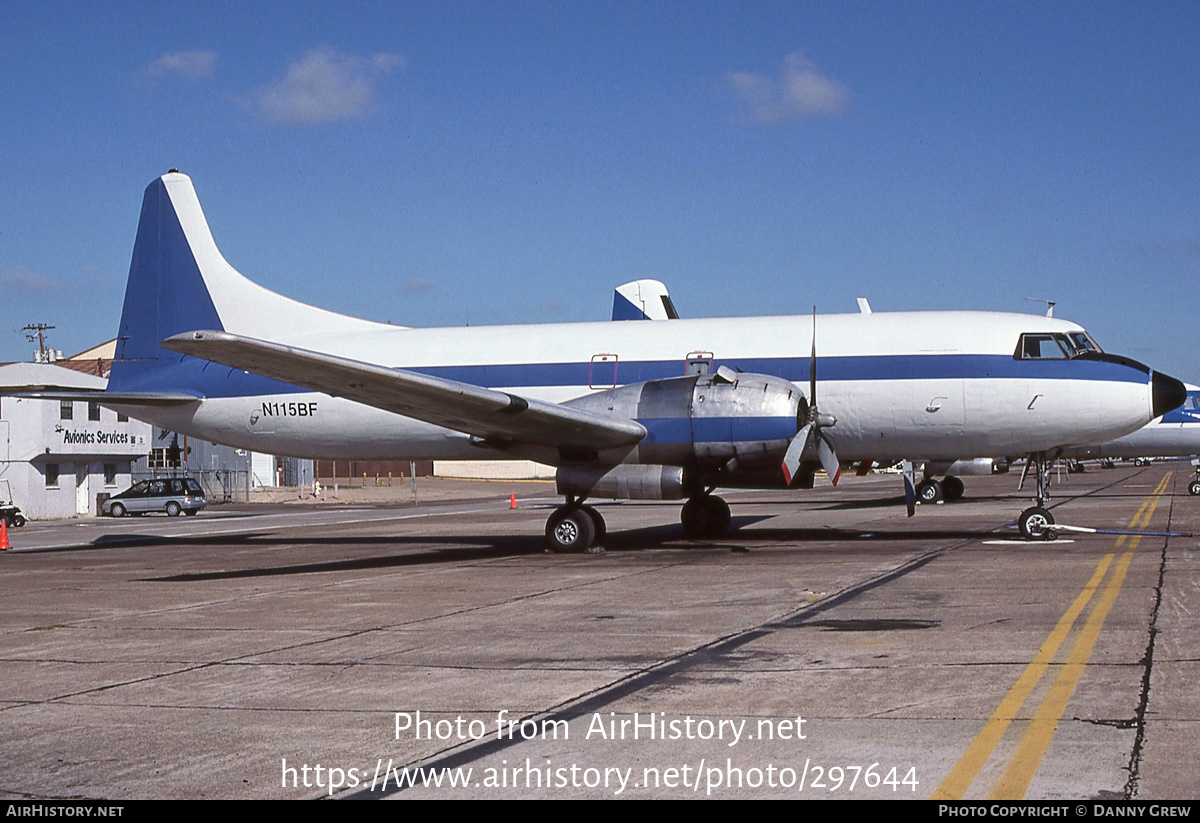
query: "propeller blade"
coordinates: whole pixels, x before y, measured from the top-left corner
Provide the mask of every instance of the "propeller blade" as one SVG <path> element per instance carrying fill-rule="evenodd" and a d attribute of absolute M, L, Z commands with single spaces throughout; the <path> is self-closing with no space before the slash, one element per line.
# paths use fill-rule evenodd
<path fill-rule="evenodd" d="M 916 500 L 915 485 L 915 473 L 914 464 L 910 461 L 905 461 L 902 465 L 902 471 L 905 487 L 905 501 L 908 518 L 915 515 L 915 504 Z"/>
<path fill-rule="evenodd" d="M 832 484 L 836 486 L 840 477 L 840 464 L 832 446 L 818 428 L 814 431 L 819 459 Z"/>
<path fill-rule="evenodd" d="M 813 310 L 813 319 L 812 338 L 810 358 L 810 407 L 817 408 L 816 369 L 816 308 L 814 305 Z"/>
<path fill-rule="evenodd" d="M 789 487 L 799 472 L 799 468 L 808 438 L 812 427 L 812 423 L 806 423 L 791 440 L 784 456 L 782 467 L 786 483 Z"/>

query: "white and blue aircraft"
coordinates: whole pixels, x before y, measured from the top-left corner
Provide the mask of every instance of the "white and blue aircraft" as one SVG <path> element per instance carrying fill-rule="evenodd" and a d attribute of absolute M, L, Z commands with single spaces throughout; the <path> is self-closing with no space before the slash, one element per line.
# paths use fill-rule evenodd
<path fill-rule="evenodd" d="M 567 501 L 547 520 L 546 539 L 556 549 L 586 548 L 606 531 L 589 498 L 684 499 L 682 521 L 688 534 L 721 532 L 729 525 L 729 507 L 712 492 L 718 487 L 811 487 L 818 466 L 836 483 L 841 462 L 908 459 L 951 460 L 962 454 L 1039 454 L 1120 437 L 1184 402 L 1183 384 L 1134 361 L 1101 352 L 1082 327 L 1064 320 L 1026 315 L 976 312 L 917 312 L 528 325 L 515 327 L 404 328 L 341 315 L 284 297 L 245 279 L 219 253 L 189 177 L 173 171 L 150 183 L 145 193 L 109 383 L 101 402 L 170 430 L 252 450 L 322 459 L 454 459 L 483 457 L 532 459 L 557 466 L 557 488 Z M 1066 340 L 1072 357 L 1047 356 Z"/>
<path fill-rule="evenodd" d="M 1186 385 L 1187 396 L 1183 405 L 1166 413 L 1133 433 L 1098 445 L 1065 449 L 1063 457 L 1073 459 L 1133 459 L 1155 457 L 1192 457 L 1195 464 L 1195 457 L 1200 456 L 1200 386 Z M 1200 495 L 1200 477 L 1189 485 L 1189 494 Z"/>

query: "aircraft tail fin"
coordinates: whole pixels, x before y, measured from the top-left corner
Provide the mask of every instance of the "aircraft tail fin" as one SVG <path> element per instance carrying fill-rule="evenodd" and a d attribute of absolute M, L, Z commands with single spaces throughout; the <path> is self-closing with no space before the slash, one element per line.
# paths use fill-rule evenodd
<path fill-rule="evenodd" d="M 177 374 L 180 355 L 158 347 L 161 340 L 186 331 L 202 329 L 224 330 L 270 340 L 302 340 L 307 332 L 359 331 L 379 325 L 314 307 L 277 294 L 245 278 L 224 259 L 216 245 L 189 177 L 174 170 L 151 182 L 145 191 L 127 284 L 109 387 L 114 391 L 195 391 L 195 387 L 181 384 L 182 376 Z"/>
<path fill-rule="evenodd" d="M 666 320 L 679 318 L 665 285 L 657 280 L 643 279 L 623 284 L 617 287 L 614 294 L 612 320 Z"/>

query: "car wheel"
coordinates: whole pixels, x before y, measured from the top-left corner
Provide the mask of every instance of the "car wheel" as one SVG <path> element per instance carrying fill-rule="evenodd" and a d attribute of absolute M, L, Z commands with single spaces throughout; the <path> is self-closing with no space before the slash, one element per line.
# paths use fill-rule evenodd
<path fill-rule="evenodd" d="M 125 508 L 120 502 L 112 505 L 109 512 L 112 517 L 117 518 L 122 517 L 127 513 Z"/>
<path fill-rule="evenodd" d="M 167 503 L 165 509 L 167 516 L 175 517 L 179 515 L 182 510 L 179 504 L 175 500 Z"/>
<path fill-rule="evenodd" d="M 22 527 L 26 522 L 25 518 L 22 515 L 18 514 L 14 516 L 13 521 L 13 527 Z"/>

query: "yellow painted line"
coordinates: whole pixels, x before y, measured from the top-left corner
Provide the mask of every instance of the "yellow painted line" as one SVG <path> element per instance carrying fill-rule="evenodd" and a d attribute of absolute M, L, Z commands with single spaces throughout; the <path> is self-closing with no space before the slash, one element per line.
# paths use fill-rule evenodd
<path fill-rule="evenodd" d="M 1099 587 L 1115 555 L 1110 552 L 1099 561 L 1091 577 L 1016 682 L 1003 699 L 964 754 L 929 799 L 961 799 L 996 748 L 1003 736 L 1055 657 L 1074 624 Z M 1169 473 L 1152 494 L 1143 503 L 1128 524 L 1128 528 L 1141 527 L 1137 524 L 1148 524 L 1158 498 L 1170 477 Z M 1129 561 L 1124 559 L 1124 567 L 1116 574 L 1123 580 Z M 1093 611 L 1093 619 L 1101 608 L 1104 598 Z M 1126 536 L 1121 536 L 1115 547 L 1123 545 Z M 1097 634 L 1104 620 L 1102 616 L 1095 630 Z M 1110 601 L 1103 611 L 1105 618 L 1111 605 Z M 1119 582 L 1112 594 L 1113 601 L 1120 586 Z M 1080 648 L 1081 641 L 1077 641 L 1076 649 Z M 1067 698 L 1074 689 L 1073 684 Z"/>
<path fill-rule="evenodd" d="M 1104 556 L 1081 592 L 1061 618 L 1018 680 L 1002 700 L 981 731 L 972 742 L 963 756 L 933 793 L 929 799 L 961 799 L 1002 738 L 1005 732 L 1055 656 L 1076 620 L 1096 591 L 1114 556 L 1110 553 Z"/>
<path fill-rule="evenodd" d="M 1091 656 L 1106 618 L 1122 586 L 1129 566 L 1141 537 L 1133 535 L 1129 548 L 1121 558 L 1101 597 L 1086 622 L 1063 667 L 1021 741 L 1009 765 L 993 790 L 990 799 L 1023 799 L 1033 776 L 1037 772 L 1069 702 Z M 1149 524 L 1169 478 L 1169 472 L 1129 526 L 1141 528 Z M 1118 548 L 1127 536 L 1123 534 L 1117 542 Z M 1134 526 L 1140 517 L 1141 526 Z"/>

